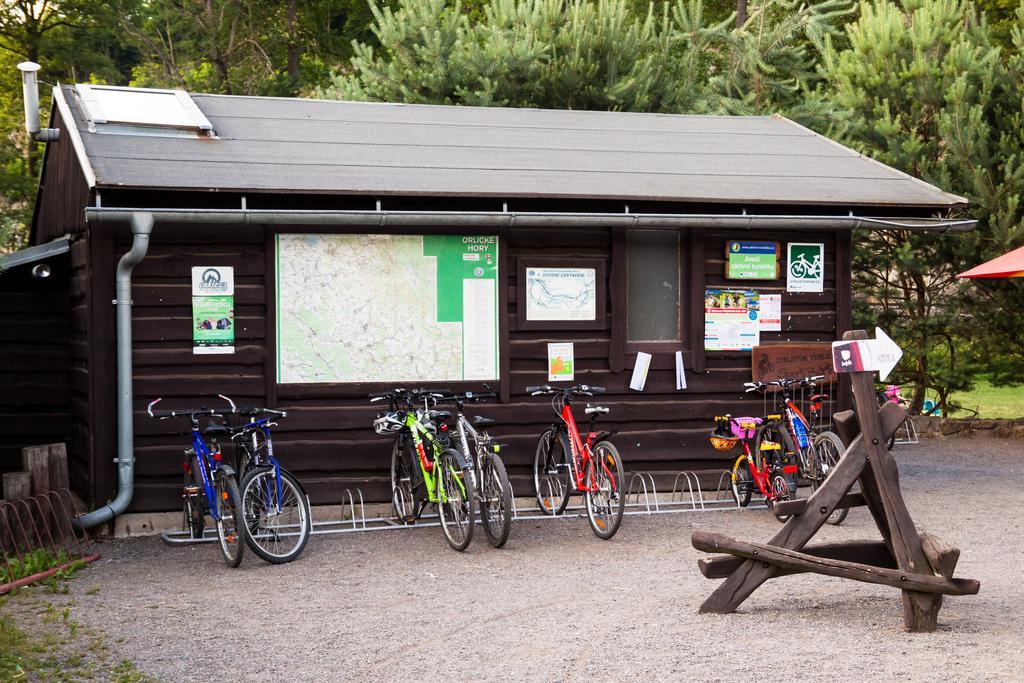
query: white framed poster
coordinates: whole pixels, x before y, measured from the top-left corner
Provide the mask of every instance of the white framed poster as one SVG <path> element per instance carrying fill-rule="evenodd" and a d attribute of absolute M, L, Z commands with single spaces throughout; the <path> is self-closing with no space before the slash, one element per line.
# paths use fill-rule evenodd
<path fill-rule="evenodd" d="M 705 334 L 704 345 L 706 351 L 748 351 L 760 344 L 760 326 L 759 317 L 760 309 L 758 292 L 753 290 L 706 289 L 705 294 Z"/>
<path fill-rule="evenodd" d="M 823 292 L 824 272 L 824 243 L 789 243 L 787 247 L 787 292 L 811 292 L 818 293 Z"/>
<path fill-rule="evenodd" d="M 595 268 L 575 268 L 530 267 L 526 269 L 526 321 L 592 321 L 596 319 L 596 309 L 597 289 Z"/>
<path fill-rule="evenodd" d="M 773 331 L 781 331 L 781 306 L 782 294 L 761 294 L 760 299 L 760 328 L 762 332 Z"/>
<path fill-rule="evenodd" d="M 548 381 L 574 381 L 574 346 L 572 342 L 565 343 L 548 343 L 547 347 L 548 351 Z"/>
<path fill-rule="evenodd" d="M 227 266 L 194 266 L 191 270 L 192 294 L 192 309 L 193 355 L 232 354 L 235 350 L 234 280 L 233 267 Z"/>

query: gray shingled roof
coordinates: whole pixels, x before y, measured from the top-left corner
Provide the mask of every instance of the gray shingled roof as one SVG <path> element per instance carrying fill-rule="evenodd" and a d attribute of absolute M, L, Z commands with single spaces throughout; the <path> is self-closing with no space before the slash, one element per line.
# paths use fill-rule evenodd
<path fill-rule="evenodd" d="M 213 125 L 217 138 L 202 139 L 90 133 L 74 87 L 62 87 L 98 187 L 361 194 L 561 198 L 807 205 L 949 207 L 967 201 L 878 163 L 782 117 L 728 117 L 389 104 L 195 94 L 191 97 Z"/>

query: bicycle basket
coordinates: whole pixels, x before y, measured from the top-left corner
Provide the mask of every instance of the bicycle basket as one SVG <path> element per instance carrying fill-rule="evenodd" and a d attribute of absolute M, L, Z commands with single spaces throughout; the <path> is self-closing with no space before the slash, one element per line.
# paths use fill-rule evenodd
<path fill-rule="evenodd" d="M 385 434 L 399 431 L 404 428 L 404 421 L 397 412 L 392 412 L 377 416 L 373 424 L 375 432 L 379 434 Z"/>
<path fill-rule="evenodd" d="M 709 434 L 709 440 L 712 446 L 718 451 L 724 452 L 730 450 L 739 443 L 739 439 L 732 434 L 729 429 L 729 421 L 727 417 L 718 421 L 715 429 Z"/>

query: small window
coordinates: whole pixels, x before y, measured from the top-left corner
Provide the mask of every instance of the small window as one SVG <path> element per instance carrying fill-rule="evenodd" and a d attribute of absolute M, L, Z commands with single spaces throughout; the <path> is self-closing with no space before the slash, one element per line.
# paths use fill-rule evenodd
<path fill-rule="evenodd" d="M 151 133 L 162 131 L 166 134 L 185 133 L 210 135 L 212 130 L 212 125 L 186 92 L 179 90 L 164 90 L 78 84 L 77 90 L 88 118 L 90 129 L 96 132 L 130 132 L 134 129 L 141 134 L 145 128 Z"/>
<path fill-rule="evenodd" d="M 673 230 L 631 230 L 627 234 L 627 342 L 680 341 L 680 252 L 679 248 L 680 232 Z"/>

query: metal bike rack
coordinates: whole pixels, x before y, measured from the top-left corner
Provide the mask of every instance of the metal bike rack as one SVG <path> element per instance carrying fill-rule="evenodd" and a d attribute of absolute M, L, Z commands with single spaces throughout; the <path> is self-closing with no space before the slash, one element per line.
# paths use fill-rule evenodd
<path fill-rule="evenodd" d="M 629 473 L 624 515 L 646 515 L 733 510 L 762 510 L 767 508 L 763 501 L 751 504 L 745 508 L 739 508 L 732 494 L 730 472 L 702 471 L 706 478 L 717 473 L 718 479 L 713 493 L 701 487 L 700 471 L 675 472 L 671 491 L 658 491 L 655 474 L 666 477 L 672 472 L 635 471 Z M 346 489 L 342 492 L 340 519 L 313 521 L 311 535 L 326 535 L 441 526 L 437 512 L 421 515 L 414 524 L 408 524 L 389 516 L 367 517 L 365 501 L 361 489 Z M 560 515 L 544 514 L 538 510 L 524 511 L 517 505 L 514 488 L 512 494 L 512 517 L 513 521 L 532 520 L 558 520 L 577 519 L 587 516 L 584 504 L 569 505 Z M 163 541 L 171 545 L 217 542 L 216 530 L 212 526 L 205 528 L 202 538 L 191 538 L 188 530 L 172 530 L 161 534 Z"/>

